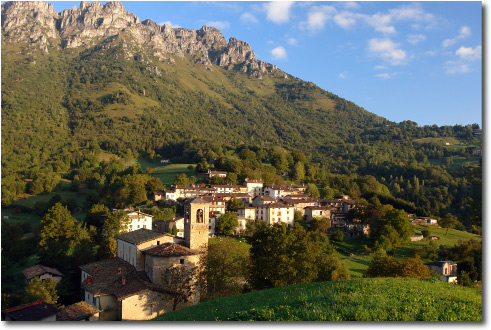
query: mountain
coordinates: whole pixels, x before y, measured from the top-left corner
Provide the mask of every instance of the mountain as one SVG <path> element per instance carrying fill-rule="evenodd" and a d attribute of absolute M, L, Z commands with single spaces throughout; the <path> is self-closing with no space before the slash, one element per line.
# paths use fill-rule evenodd
<path fill-rule="evenodd" d="M 300 149 L 316 167 L 305 166 L 306 178 L 319 185 L 326 185 L 326 173 L 351 175 L 350 179 L 334 179 L 336 188 L 357 195 L 366 190 L 350 183 L 354 176 L 370 175 L 386 186 L 395 197 L 412 203 L 426 215 L 451 213 L 466 216 L 475 201 L 480 200 L 480 190 L 474 187 L 466 170 L 469 162 L 478 163 L 481 131 L 477 125 L 433 126 L 420 127 L 412 121 L 394 123 L 367 111 L 351 102 L 282 71 L 273 65 L 259 60 L 246 42 L 231 38 L 227 42 L 219 30 L 204 26 L 198 30 L 161 26 L 149 20 L 142 21 L 118 2 L 98 3 L 81 2 L 79 7 L 58 12 L 49 4 L 42 2 L 4 2 L 1 7 L 2 45 L 2 205 L 8 205 L 15 197 L 27 192 L 35 194 L 52 189 L 60 175 L 74 169 L 97 166 L 101 152 L 128 158 L 170 158 L 178 162 L 199 162 L 205 153 L 211 159 L 219 155 L 234 157 L 235 149 L 248 146 L 256 150 Z M 480 180 L 480 168 L 476 168 L 475 180 Z"/>
<path fill-rule="evenodd" d="M 102 148 L 115 153 L 125 152 L 128 148 L 140 152 L 190 140 L 220 141 L 233 144 L 281 145 L 311 150 L 334 143 L 341 143 L 375 125 L 383 126 L 387 121 L 309 83 L 287 74 L 272 65 L 257 59 L 249 44 L 231 37 L 227 44 L 219 30 L 204 26 L 198 31 L 159 25 L 149 20 L 141 22 L 138 17 L 126 11 L 120 2 L 110 2 L 105 5 L 81 2 L 80 7 L 57 12 L 49 4 L 41 2 L 8 2 L 2 4 L 2 140 L 5 161 L 22 156 L 27 149 L 40 149 L 35 157 L 55 157 L 67 143 L 96 139 Z M 29 166 L 33 159 L 25 159 L 21 167 Z M 122 102 L 112 97 L 114 93 L 121 95 Z"/>

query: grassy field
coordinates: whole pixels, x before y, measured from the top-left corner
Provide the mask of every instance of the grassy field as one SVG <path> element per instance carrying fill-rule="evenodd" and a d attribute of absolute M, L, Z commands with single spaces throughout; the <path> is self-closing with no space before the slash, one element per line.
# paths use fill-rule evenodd
<path fill-rule="evenodd" d="M 357 279 L 346 281 L 313 283 L 259 291 L 207 301 L 193 306 L 159 316 L 153 321 L 482 321 L 482 293 L 477 289 L 451 285 L 437 280 L 422 280 L 393 278 Z"/>
<path fill-rule="evenodd" d="M 195 176 L 200 180 L 204 178 L 205 174 L 200 174 L 196 175 L 194 168 L 195 168 L 196 164 L 178 164 L 160 165 L 160 161 L 153 161 L 143 160 L 139 159 L 137 162 L 145 172 L 147 168 L 152 168 L 154 171 L 153 176 L 157 177 L 169 188 L 173 184 L 175 176 L 185 172 L 187 176 Z M 189 171 L 188 166 L 192 165 L 193 169 Z"/>

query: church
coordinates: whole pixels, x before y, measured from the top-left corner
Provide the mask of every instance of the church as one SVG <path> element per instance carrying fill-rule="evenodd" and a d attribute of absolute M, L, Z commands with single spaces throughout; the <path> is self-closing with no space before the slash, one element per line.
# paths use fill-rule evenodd
<path fill-rule="evenodd" d="M 81 288 L 84 295 L 84 301 L 99 309 L 99 321 L 119 320 L 131 321 L 152 319 L 159 315 L 175 309 L 199 303 L 200 292 L 197 283 L 197 270 L 199 266 L 200 254 L 206 253 L 208 241 L 209 209 L 211 203 L 199 197 L 184 202 L 184 238 L 145 229 L 141 229 L 116 236 L 117 244 L 117 256 L 115 257 L 80 266 L 81 272 Z M 172 276 L 172 274 L 184 274 L 188 279 L 190 289 L 186 301 L 182 301 L 176 306 L 178 289 L 183 276 Z"/>

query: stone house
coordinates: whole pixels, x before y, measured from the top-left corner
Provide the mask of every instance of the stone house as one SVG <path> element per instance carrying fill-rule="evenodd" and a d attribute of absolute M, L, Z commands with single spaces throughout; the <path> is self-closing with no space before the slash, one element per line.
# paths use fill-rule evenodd
<path fill-rule="evenodd" d="M 217 176 L 222 178 L 226 178 L 228 173 L 229 172 L 223 171 L 212 171 L 209 169 L 207 174 L 206 175 L 211 179 L 213 177 Z"/>
<path fill-rule="evenodd" d="M 277 201 L 276 199 L 268 195 L 264 195 L 262 196 L 258 196 L 254 197 L 252 201 L 252 205 L 253 207 L 261 205 L 266 204 L 276 203 Z"/>
<path fill-rule="evenodd" d="M 281 201 L 286 204 L 292 205 L 293 206 L 295 211 L 298 211 L 302 213 L 302 215 L 305 215 L 305 207 L 312 206 L 320 206 L 321 199 L 309 198 L 282 198 Z"/>
<path fill-rule="evenodd" d="M 332 208 L 328 206 L 308 206 L 304 208 L 305 212 L 305 219 L 308 223 L 312 218 L 322 217 L 320 218 L 325 218 L 329 220 L 331 219 L 331 212 Z"/>
<path fill-rule="evenodd" d="M 440 275 L 440 279 L 445 282 L 450 283 L 457 283 L 457 263 L 456 263 L 452 261 L 437 261 L 426 264 L 426 266 L 435 271 Z"/>
<path fill-rule="evenodd" d="M 24 275 L 25 283 L 28 284 L 33 278 L 38 277 L 42 281 L 49 279 L 51 279 L 57 283 L 59 283 L 64 275 L 55 268 L 39 265 L 39 264 L 32 267 L 23 270 L 22 273 Z"/>
<path fill-rule="evenodd" d="M 251 219 L 255 219 L 255 208 L 253 207 L 245 206 L 245 207 L 238 209 L 236 213 L 239 218 Z"/>

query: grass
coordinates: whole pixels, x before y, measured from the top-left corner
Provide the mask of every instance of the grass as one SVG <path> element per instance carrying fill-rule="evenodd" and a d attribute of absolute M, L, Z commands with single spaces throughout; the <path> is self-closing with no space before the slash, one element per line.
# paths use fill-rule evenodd
<path fill-rule="evenodd" d="M 482 321 L 482 293 L 477 289 L 451 285 L 434 279 L 424 280 L 393 278 L 357 279 L 346 281 L 313 283 L 251 292 L 204 302 L 193 306 L 159 316 L 154 321 Z"/>
<path fill-rule="evenodd" d="M 200 180 L 204 178 L 205 174 L 196 174 L 194 169 L 196 166 L 196 164 L 178 164 L 160 165 L 160 161 L 151 161 L 140 159 L 136 161 L 142 168 L 145 172 L 147 168 L 151 168 L 155 171 L 151 176 L 157 177 L 168 187 L 173 184 L 174 180 L 176 176 L 182 173 L 186 173 L 187 176 L 195 176 Z M 193 169 L 189 171 L 188 166 L 192 165 Z"/>
<path fill-rule="evenodd" d="M 2 287 L 2 292 L 5 292 L 23 294 L 24 292 L 25 282 L 24 277 L 22 273 L 22 270 L 32 267 L 38 263 L 39 259 L 37 255 L 32 255 L 27 258 L 21 263 L 16 263 L 8 270 L 13 276 L 12 280 L 7 283 L 2 283 L 7 285 L 4 286 L 6 287 Z"/>

